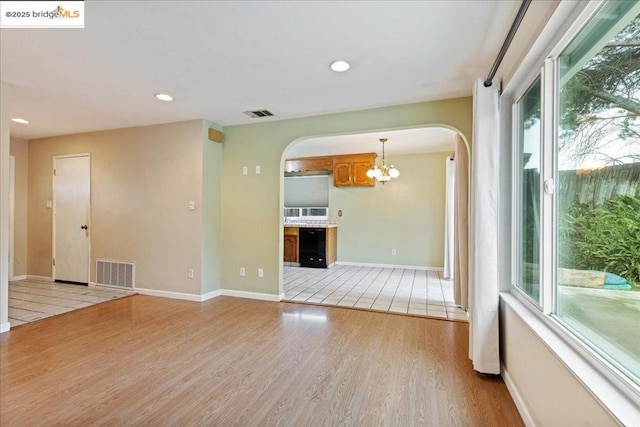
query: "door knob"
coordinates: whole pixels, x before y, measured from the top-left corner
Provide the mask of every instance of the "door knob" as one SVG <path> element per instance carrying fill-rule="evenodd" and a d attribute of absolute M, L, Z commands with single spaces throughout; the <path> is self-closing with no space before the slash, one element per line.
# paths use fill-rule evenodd
<path fill-rule="evenodd" d="M 80 227 L 81 229 L 86 230 L 88 229 L 88 226 L 86 225 L 84 225 Z"/>

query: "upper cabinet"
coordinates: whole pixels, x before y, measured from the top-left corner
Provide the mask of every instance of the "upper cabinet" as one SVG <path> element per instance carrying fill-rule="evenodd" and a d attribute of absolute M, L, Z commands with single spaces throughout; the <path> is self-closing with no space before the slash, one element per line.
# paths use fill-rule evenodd
<path fill-rule="evenodd" d="M 333 156 L 319 156 L 317 157 L 291 158 L 285 160 L 285 172 L 298 172 L 321 171 L 333 171 Z"/>
<path fill-rule="evenodd" d="M 365 153 L 365 154 L 343 155 L 334 157 L 334 165 L 333 169 L 334 181 L 334 186 L 338 187 L 351 186 L 375 186 L 375 179 L 369 178 L 366 174 L 369 169 L 374 168 L 376 153 Z"/>
<path fill-rule="evenodd" d="M 311 157 L 286 159 L 285 164 L 285 172 L 333 171 L 334 186 L 338 187 L 353 186 L 375 186 L 375 179 L 367 177 L 366 172 L 374 166 L 376 155 L 375 153 L 363 153 L 357 154 Z"/>

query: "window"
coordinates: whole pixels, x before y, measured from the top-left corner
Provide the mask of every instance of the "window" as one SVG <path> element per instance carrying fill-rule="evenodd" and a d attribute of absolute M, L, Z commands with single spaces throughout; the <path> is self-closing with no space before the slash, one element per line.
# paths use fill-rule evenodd
<path fill-rule="evenodd" d="M 628 17 L 630 2 L 611 2 L 606 5 L 573 40 L 557 59 L 559 93 L 557 157 L 557 227 L 556 316 L 564 323 L 632 377 L 640 382 L 640 83 L 640 16 Z"/>
<path fill-rule="evenodd" d="M 514 126 L 518 147 L 514 161 L 516 176 L 514 205 L 515 217 L 514 249 L 517 261 L 514 271 L 514 286 L 565 328 L 567 332 L 590 347 L 617 369 L 623 376 L 640 386 L 640 1 L 610 1 L 604 3 L 580 31 L 543 65 L 542 78 L 538 77 L 514 103 Z M 552 176 L 555 186 L 546 187 Z M 545 191 L 540 190 L 544 177 Z"/>
<path fill-rule="evenodd" d="M 540 235 L 540 179 L 541 143 L 540 135 L 541 89 L 540 77 L 538 77 L 516 104 L 516 108 L 518 119 L 518 131 L 517 135 L 519 150 L 518 200 L 519 204 L 518 214 L 519 236 L 519 251 L 516 286 L 537 303 L 539 303 L 540 291 L 539 287 L 540 255 L 539 245 Z"/>

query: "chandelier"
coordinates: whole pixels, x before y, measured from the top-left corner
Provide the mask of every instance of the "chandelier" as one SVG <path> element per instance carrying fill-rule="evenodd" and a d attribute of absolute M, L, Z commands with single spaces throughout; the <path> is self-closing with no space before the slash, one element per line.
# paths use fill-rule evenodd
<path fill-rule="evenodd" d="M 393 178 L 397 178 L 401 173 L 392 165 L 386 165 L 385 160 L 385 152 L 384 145 L 388 138 L 381 138 L 379 139 L 382 144 L 382 166 L 375 165 L 372 169 L 369 169 L 366 173 L 367 177 L 374 178 L 378 181 L 384 184 L 389 181 Z"/>

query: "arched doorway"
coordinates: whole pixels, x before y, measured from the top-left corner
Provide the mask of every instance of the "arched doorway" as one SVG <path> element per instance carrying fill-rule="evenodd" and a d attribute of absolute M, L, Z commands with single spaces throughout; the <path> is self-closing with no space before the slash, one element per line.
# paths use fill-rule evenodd
<path fill-rule="evenodd" d="M 293 208 L 295 204 L 314 203 L 303 197 L 315 192 L 322 192 L 323 184 L 325 194 L 317 200 L 324 201 L 328 216 L 319 221 L 337 226 L 337 265 L 348 267 L 407 270 L 402 274 L 412 274 L 416 271 L 425 272 L 439 272 L 444 268 L 446 191 L 446 168 L 448 160 L 457 151 L 464 150 L 462 167 L 466 170 L 465 200 L 468 200 L 468 144 L 465 137 L 456 129 L 446 125 L 430 125 L 417 127 L 343 135 L 311 136 L 293 141 L 283 155 L 283 160 L 293 158 L 313 158 L 375 152 L 379 163 L 382 157 L 380 138 L 388 138 L 385 147 L 386 164 L 393 163 L 400 171 L 400 177 L 384 185 L 343 187 L 333 185 L 332 171 L 325 169 L 316 171 L 308 170 L 285 174 L 284 167 L 281 193 L 283 226 L 281 237 L 286 254 L 291 251 L 291 237 L 285 237 L 285 230 L 289 230 L 285 208 Z M 290 270 L 296 263 L 285 263 L 281 258 L 280 293 L 285 295 L 285 300 L 301 301 L 286 291 L 291 290 L 292 281 L 312 281 L 317 279 L 300 276 L 291 278 Z M 337 305 L 335 298 L 324 298 L 330 287 L 309 298 L 304 298 L 305 302 Z M 348 283 L 356 280 L 363 283 L 380 271 L 372 271 L 366 279 L 355 274 L 352 268 L 351 276 L 338 279 Z M 328 269 L 323 284 L 339 277 Z M 289 182 L 298 182 L 294 187 L 298 195 L 289 193 Z M 313 191 L 309 185 L 297 185 L 315 181 Z M 453 300 L 453 288 L 449 299 Z"/>

